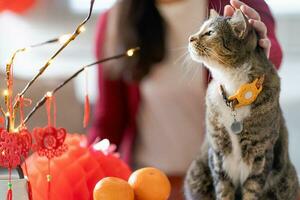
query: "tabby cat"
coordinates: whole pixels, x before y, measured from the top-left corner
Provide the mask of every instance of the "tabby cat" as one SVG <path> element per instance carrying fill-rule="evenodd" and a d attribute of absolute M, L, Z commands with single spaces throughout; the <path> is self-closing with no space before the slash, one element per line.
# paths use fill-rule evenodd
<path fill-rule="evenodd" d="M 189 51 L 193 60 L 204 63 L 214 77 L 208 86 L 206 98 L 206 124 L 207 134 L 201 152 L 191 165 L 186 176 L 184 186 L 185 195 L 187 200 L 232 200 L 236 199 L 251 200 L 296 200 L 299 186 L 296 170 L 290 160 L 288 150 L 288 133 L 279 103 L 280 80 L 276 70 L 265 55 L 264 51 L 258 44 L 258 35 L 249 23 L 247 18 L 240 10 L 236 10 L 232 17 L 219 16 L 216 12 L 212 10 L 209 18 L 202 26 L 199 32 L 190 37 Z M 234 94 L 245 84 L 254 84 L 257 90 L 262 89 L 255 99 L 249 104 L 238 106 L 240 102 L 237 98 L 233 100 L 227 97 Z M 254 92 L 246 95 L 248 99 L 254 96 Z"/>

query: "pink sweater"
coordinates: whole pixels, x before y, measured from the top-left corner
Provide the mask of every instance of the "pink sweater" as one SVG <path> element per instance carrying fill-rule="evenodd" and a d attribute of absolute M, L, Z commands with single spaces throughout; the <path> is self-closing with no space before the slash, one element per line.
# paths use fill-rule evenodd
<path fill-rule="evenodd" d="M 137 134 L 136 119 L 140 103 L 140 96 L 139 83 L 133 82 L 131 83 L 125 82 L 121 79 L 113 80 L 106 79 L 103 75 L 102 66 L 100 64 L 98 72 L 99 92 L 101 99 L 98 98 L 94 112 L 94 121 L 88 137 L 91 144 L 98 136 L 101 139 L 107 138 L 113 143 L 117 145 L 122 157 L 126 162 L 130 163 L 132 154 L 132 148 Z M 275 23 L 271 13 L 266 3 L 261 0 L 242 0 L 247 4 L 259 12 L 262 20 L 266 25 L 268 29 L 268 36 L 272 44 L 270 55 L 270 59 L 278 69 L 282 60 L 282 51 L 275 34 Z M 102 54 L 102 48 L 105 41 L 106 26 L 108 22 L 108 11 L 102 14 L 99 21 L 96 45 L 96 54 L 99 59 Z M 229 0 L 209 0 L 208 8 L 211 9 L 221 10 L 222 14 L 225 5 L 229 4 Z"/>

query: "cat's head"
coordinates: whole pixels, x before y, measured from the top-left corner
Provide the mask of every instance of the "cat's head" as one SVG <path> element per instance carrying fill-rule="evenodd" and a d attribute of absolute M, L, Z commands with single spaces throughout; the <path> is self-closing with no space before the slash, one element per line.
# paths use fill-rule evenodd
<path fill-rule="evenodd" d="M 209 19 L 203 24 L 198 32 L 190 37 L 189 46 L 189 51 L 191 56 L 194 61 L 202 62 L 209 67 L 217 66 L 228 67 L 237 67 L 238 65 L 243 63 L 251 51 L 254 51 L 257 45 L 257 36 L 254 30 L 249 23 L 247 18 L 244 15 L 241 10 L 236 10 L 232 17 L 225 17 L 221 16 L 215 11 L 211 9 Z"/>

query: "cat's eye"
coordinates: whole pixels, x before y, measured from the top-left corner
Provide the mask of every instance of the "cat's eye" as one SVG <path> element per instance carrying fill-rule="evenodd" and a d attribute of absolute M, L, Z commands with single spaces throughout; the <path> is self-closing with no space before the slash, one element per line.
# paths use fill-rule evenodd
<path fill-rule="evenodd" d="M 211 36 L 213 33 L 213 31 L 211 30 L 209 31 L 208 31 L 203 35 L 207 36 Z"/>

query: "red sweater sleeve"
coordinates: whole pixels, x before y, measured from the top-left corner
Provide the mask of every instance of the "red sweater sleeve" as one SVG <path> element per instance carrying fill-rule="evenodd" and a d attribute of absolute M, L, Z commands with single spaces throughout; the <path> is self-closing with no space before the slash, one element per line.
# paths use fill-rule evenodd
<path fill-rule="evenodd" d="M 268 32 L 267 34 L 271 42 L 271 47 L 269 60 L 274 64 L 278 70 L 282 61 L 282 52 L 281 47 L 277 39 L 275 31 L 276 26 L 275 25 L 275 21 L 268 6 L 265 1 L 261 0 L 241 0 L 245 3 L 256 10 L 260 15 L 261 16 L 261 20 L 264 22 L 267 27 Z"/>
<path fill-rule="evenodd" d="M 92 143 L 96 138 L 105 139 L 109 139 L 111 143 L 115 144 L 119 146 L 126 122 L 127 117 L 126 116 L 126 90 L 124 82 L 121 80 L 111 80 L 105 76 L 102 65 L 99 65 L 98 70 L 98 83 L 99 93 L 98 97 L 93 114 L 94 116 L 92 127 L 89 132 L 88 139 L 89 143 Z M 99 21 L 97 32 L 96 45 L 96 54 L 99 59 L 103 53 L 103 49 L 105 37 L 106 29 L 106 24 L 108 20 L 108 12 L 106 12 L 100 16 Z"/>

